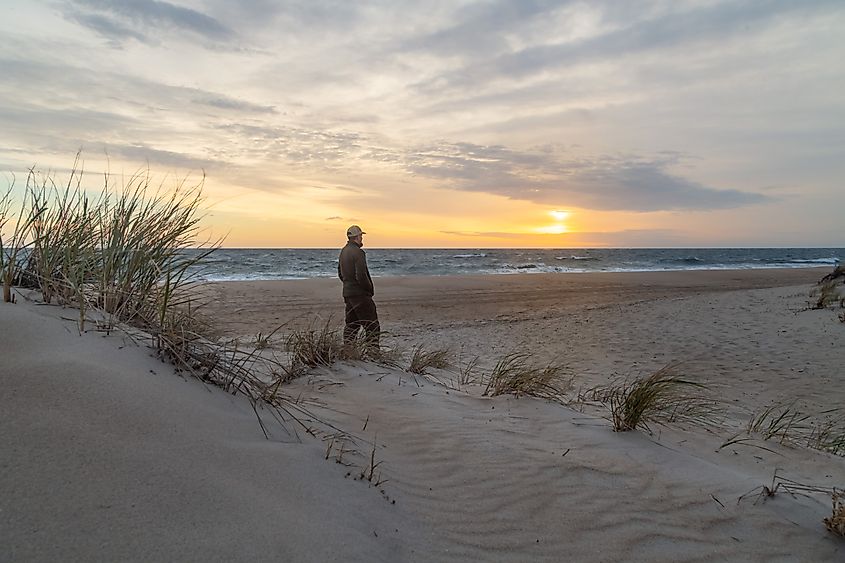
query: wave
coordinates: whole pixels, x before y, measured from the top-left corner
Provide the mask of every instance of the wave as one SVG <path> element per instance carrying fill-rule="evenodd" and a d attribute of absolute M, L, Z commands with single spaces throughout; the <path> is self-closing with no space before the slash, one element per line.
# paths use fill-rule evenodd
<path fill-rule="evenodd" d="M 787 262 L 801 264 L 827 264 L 834 265 L 840 262 L 839 258 L 835 257 L 831 257 L 829 258 L 807 259 L 794 259 L 786 260 Z"/>
<path fill-rule="evenodd" d="M 460 254 L 454 255 L 451 257 L 457 259 L 476 258 L 482 258 L 487 257 L 487 253 L 473 253 L 471 254 Z"/>
<path fill-rule="evenodd" d="M 693 264 L 703 263 L 706 261 L 696 256 L 690 256 L 686 257 L 661 258 L 658 262 L 665 263 Z"/>
<path fill-rule="evenodd" d="M 593 261 L 598 259 L 593 257 L 587 256 L 581 256 L 573 255 L 571 256 L 559 256 L 555 258 L 558 260 L 566 260 L 587 261 Z"/>

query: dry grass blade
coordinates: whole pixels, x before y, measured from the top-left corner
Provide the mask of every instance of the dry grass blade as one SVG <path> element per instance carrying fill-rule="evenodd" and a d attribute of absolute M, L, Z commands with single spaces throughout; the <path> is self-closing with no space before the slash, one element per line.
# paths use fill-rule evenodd
<path fill-rule="evenodd" d="M 476 356 L 463 365 L 459 357 L 458 365 L 459 371 L 459 379 L 458 381 L 459 385 L 467 385 L 475 382 L 474 372 L 478 365 L 480 357 Z"/>

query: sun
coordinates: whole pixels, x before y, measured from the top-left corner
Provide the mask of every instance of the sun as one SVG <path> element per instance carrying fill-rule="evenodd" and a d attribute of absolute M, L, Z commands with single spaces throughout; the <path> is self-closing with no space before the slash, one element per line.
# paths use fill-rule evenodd
<path fill-rule="evenodd" d="M 548 213 L 554 220 L 554 224 L 540 227 L 535 229 L 535 232 L 546 234 L 563 234 L 569 232 L 569 229 L 564 222 L 570 215 L 569 211 L 556 210 L 548 211 Z"/>

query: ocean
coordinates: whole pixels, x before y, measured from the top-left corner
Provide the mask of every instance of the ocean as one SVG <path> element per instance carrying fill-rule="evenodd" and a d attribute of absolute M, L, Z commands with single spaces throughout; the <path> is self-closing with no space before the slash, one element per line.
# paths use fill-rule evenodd
<path fill-rule="evenodd" d="M 587 249 L 385 249 L 365 247 L 369 267 L 373 276 L 427 276 L 483 274 L 619 272 L 725 269 L 833 267 L 845 257 L 845 248 L 688 248 L 619 249 L 609 248 Z M 339 248 L 327 249 L 218 249 L 209 256 L 202 267 L 191 272 L 199 279 L 214 281 L 305 279 L 335 276 Z"/>

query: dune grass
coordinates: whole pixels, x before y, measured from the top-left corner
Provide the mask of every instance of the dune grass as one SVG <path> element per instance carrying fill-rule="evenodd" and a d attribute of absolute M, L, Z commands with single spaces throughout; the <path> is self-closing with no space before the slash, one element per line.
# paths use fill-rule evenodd
<path fill-rule="evenodd" d="M 26 254 L 32 243 L 30 233 L 33 228 L 33 224 L 39 220 L 45 209 L 34 202 L 29 191 L 25 192 L 23 200 L 19 205 L 17 213 L 13 212 L 16 204 L 13 194 L 15 180 L 13 176 L 8 190 L 0 199 L 0 283 L 3 289 L 3 302 L 14 302 L 14 297 L 11 288 L 22 275 L 18 257 L 22 254 Z M 17 214 L 13 228 L 9 234 L 5 234 L 9 223 Z"/>
<path fill-rule="evenodd" d="M 52 175 L 30 170 L 22 196 L 14 197 L 12 189 L 0 197 L 0 270 L 5 302 L 13 301 L 12 284 L 40 292 L 43 301 L 79 309 L 78 327 L 81 334 L 94 322 L 98 331 L 121 330 L 134 338 L 149 338 L 156 353 L 180 371 L 249 398 L 266 435 L 259 408 L 269 407 L 271 415 L 282 422 L 298 421 L 305 408 L 279 391 L 279 383 L 291 378 L 290 366 L 215 338 L 213 325 L 200 314 L 205 298 L 193 273 L 220 242 L 203 240 L 200 229 L 203 181 L 190 186 L 184 178 L 169 186 L 153 186 L 150 171 L 141 171 L 115 186 L 109 174 L 104 174 L 102 188 L 86 188 L 78 154 L 67 181 L 59 185 Z"/>
<path fill-rule="evenodd" d="M 749 436 L 756 436 L 764 441 L 775 440 L 779 443 L 807 447 L 840 456 L 845 456 L 845 422 L 843 422 L 841 409 L 833 409 L 817 414 L 810 414 L 799 409 L 795 400 L 787 404 L 773 403 L 752 415 L 745 432 Z"/>
<path fill-rule="evenodd" d="M 330 366 L 342 358 L 343 344 L 338 328 L 333 325 L 331 318 L 321 325 L 317 325 L 314 320 L 306 328 L 293 330 L 286 338 L 285 346 L 290 355 L 292 365 L 296 371 L 319 366 Z"/>
<path fill-rule="evenodd" d="M 678 374 L 678 364 L 670 364 L 649 375 L 619 384 L 611 385 L 599 391 L 594 390 L 594 395 L 609 406 L 614 431 L 627 431 L 642 428 L 651 433 L 650 423 L 666 424 L 681 422 L 692 422 L 704 425 L 714 424 L 716 415 L 718 411 L 716 401 L 701 395 L 707 388 Z"/>
<path fill-rule="evenodd" d="M 417 374 L 426 374 L 429 368 L 440 369 L 445 369 L 451 366 L 450 353 L 448 349 L 434 349 L 430 350 L 421 344 L 412 348 L 410 362 L 407 371 Z"/>
<path fill-rule="evenodd" d="M 479 356 L 475 356 L 463 364 L 461 356 L 458 359 L 458 380 L 457 382 L 459 386 L 464 386 L 476 382 L 475 371 L 478 366 L 480 358 Z"/>
<path fill-rule="evenodd" d="M 385 366 L 398 367 L 402 364 L 402 355 L 400 351 L 382 346 L 375 347 L 364 337 L 359 337 L 347 342 L 342 341 L 342 327 L 334 324 L 333 319 L 329 318 L 324 323 L 314 318 L 305 328 L 292 330 L 285 338 L 285 348 L 290 356 L 288 373 L 299 377 L 309 369 L 321 366 L 329 367 L 338 361 L 372 361 Z"/>
<path fill-rule="evenodd" d="M 765 440 L 776 439 L 782 444 L 789 440 L 793 434 L 805 431 L 809 428 L 808 421 L 810 417 L 796 409 L 794 401 L 788 405 L 784 406 L 773 404 L 753 415 L 748 424 L 747 434 L 757 433 Z"/>
<path fill-rule="evenodd" d="M 527 395 L 562 402 L 564 394 L 572 382 L 564 378 L 565 367 L 561 365 L 551 363 L 544 366 L 533 363 L 531 355 L 525 352 L 512 352 L 501 358 L 495 365 L 488 379 L 483 396 L 496 396 L 506 394 L 511 394 L 517 396 Z"/>

